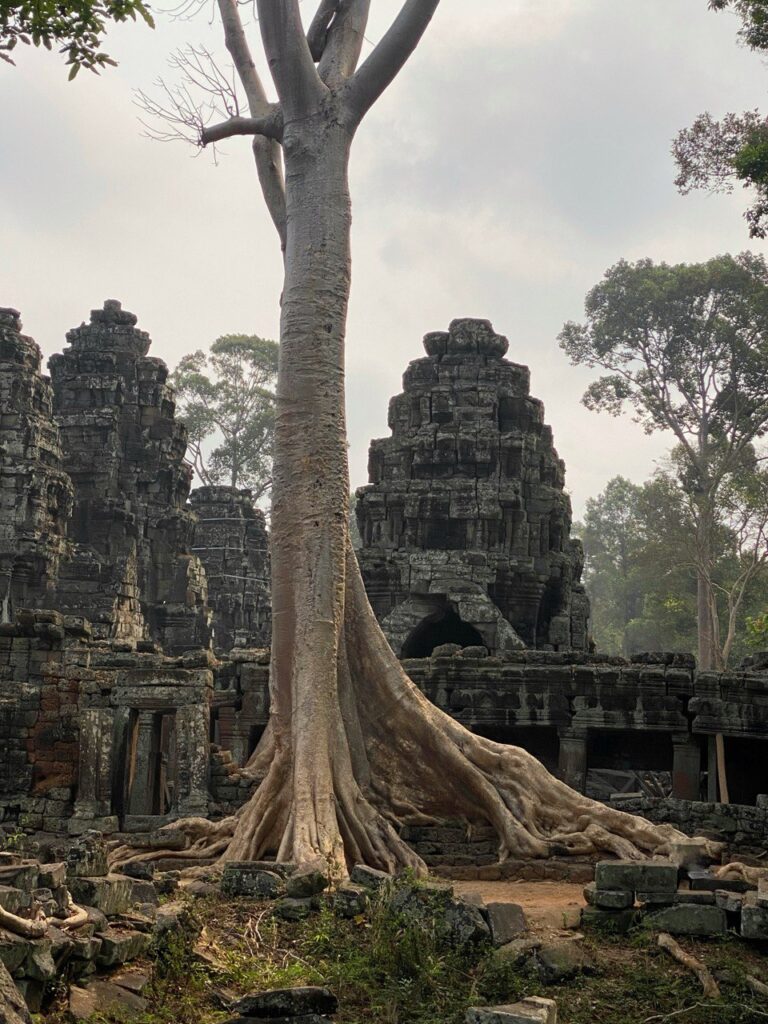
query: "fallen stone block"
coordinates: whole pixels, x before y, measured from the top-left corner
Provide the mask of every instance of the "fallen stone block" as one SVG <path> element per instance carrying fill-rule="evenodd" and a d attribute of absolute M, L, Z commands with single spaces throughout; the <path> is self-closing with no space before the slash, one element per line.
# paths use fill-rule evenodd
<path fill-rule="evenodd" d="M 589 905 L 603 909 L 618 910 L 626 909 L 634 905 L 634 892 L 622 890 L 598 889 L 595 882 L 590 882 L 584 889 L 584 898 Z"/>
<path fill-rule="evenodd" d="M 714 893 L 715 901 L 715 905 L 721 908 L 727 913 L 741 913 L 745 898 L 744 894 L 735 893 L 723 890 L 718 890 Z"/>
<path fill-rule="evenodd" d="M 330 879 L 326 867 L 315 866 L 311 865 L 300 869 L 289 876 L 285 883 L 286 894 L 290 897 L 298 899 L 307 898 L 322 893 L 330 884 Z"/>
<path fill-rule="evenodd" d="M 514 903 L 493 902 L 486 905 L 486 917 L 494 946 L 499 947 L 507 944 L 527 930 L 527 922 L 522 907 Z"/>
<path fill-rule="evenodd" d="M 678 882 L 678 866 L 668 862 L 640 861 L 601 861 L 596 865 L 595 874 L 596 889 L 634 892 L 641 891 L 645 893 L 676 892 Z"/>
<path fill-rule="evenodd" d="M 438 924 L 438 930 L 448 937 L 454 946 L 460 947 L 482 941 L 490 937 L 490 929 L 483 915 L 478 907 L 458 899 L 450 899 Z"/>
<path fill-rule="evenodd" d="M 294 988 L 269 990 L 245 996 L 236 1001 L 230 1008 L 231 1012 L 246 1017 L 264 1018 L 295 1017 L 308 1014 L 332 1015 L 338 1010 L 338 1001 L 335 995 L 325 988 L 312 986 L 302 986 Z"/>
<path fill-rule="evenodd" d="M 757 892 L 757 905 L 768 909 L 768 879 L 764 878 L 759 878 Z"/>
<path fill-rule="evenodd" d="M 120 1020 L 129 1020 L 145 1013 L 148 1007 L 147 1001 L 138 994 L 115 984 L 110 980 L 96 979 L 89 982 L 83 987 L 74 987 L 70 990 L 69 1003 L 70 1014 L 77 1020 L 87 1020 L 96 1015 L 107 1015 L 116 1017 Z"/>
<path fill-rule="evenodd" d="M 48 983 L 36 979 L 32 979 L 24 977 L 14 981 L 25 1002 L 28 1009 L 31 1013 L 36 1014 L 40 1012 L 42 1008 L 43 999 L 47 989 Z"/>
<path fill-rule="evenodd" d="M 590 973 L 594 971 L 595 965 L 594 961 L 578 939 L 566 939 L 561 941 L 556 941 L 543 944 L 536 954 L 536 966 L 540 979 L 546 984 L 551 984 L 572 978 L 581 973 Z"/>
<path fill-rule="evenodd" d="M 0 965 L 4 966 L 10 973 L 14 973 L 24 962 L 27 957 L 30 941 L 13 933 L 0 929 Z"/>
<path fill-rule="evenodd" d="M 187 904 L 180 902 L 171 902 L 163 905 L 158 908 L 153 930 L 153 934 L 160 939 L 173 932 L 185 934 L 192 940 L 200 934 L 202 927 L 200 923 L 195 917 Z"/>
<path fill-rule="evenodd" d="M 222 876 L 221 885 L 222 891 L 230 895 L 266 899 L 275 899 L 285 893 L 285 880 L 277 872 L 254 868 L 250 862 L 230 862 L 225 864 Z"/>
<path fill-rule="evenodd" d="M 22 968 L 19 968 L 19 973 L 23 972 L 23 977 L 43 982 L 48 982 L 56 976 L 56 969 L 52 953 L 52 940 L 48 937 L 30 940 L 26 958 Z"/>
<path fill-rule="evenodd" d="M 665 931 L 673 935 L 712 936 L 725 934 L 727 926 L 725 912 L 717 906 L 703 906 L 695 904 L 678 904 L 647 915 L 643 921 L 643 926 L 654 930 Z"/>
<path fill-rule="evenodd" d="M 76 904 L 89 906 L 100 910 L 109 917 L 126 912 L 130 907 L 133 901 L 132 897 L 134 881 L 123 875 L 113 874 L 104 876 L 93 877 L 77 876 L 70 880 L 70 890 Z"/>
<path fill-rule="evenodd" d="M 369 890 L 360 885 L 349 883 L 344 883 L 335 892 L 333 898 L 333 908 L 336 913 L 345 918 L 353 918 L 365 913 L 369 908 L 370 903 Z"/>
<path fill-rule="evenodd" d="M 740 933 L 743 938 L 751 940 L 768 941 L 768 909 L 758 904 L 754 894 L 750 893 L 745 898 L 741 913 Z"/>
<path fill-rule="evenodd" d="M 688 871 L 689 882 L 691 890 L 700 891 L 728 891 L 740 893 L 745 893 L 755 887 L 742 879 L 731 879 L 719 878 L 711 872 L 706 870 L 693 869 Z"/>
<path fill-rule="evenodd" d="M 17 914 L 22 910 L 27 909 L 31 906 L 31 894 L 20 889 L 2 885 L 0 888 L 0 907 L 10 913 Z"/>
<path fill-rule="evenodd" d="M 23 860 L 19 863 L 0 865 L 0 885 L 7 887 L 19 889 L 29 893 L 34 889 L 38 888 L 39 866 L 36 861 Z"/>
<path fill-rule="evenodd" d="M 542 945 L 542 940 L 533 938 L 526 936 L 521 936 L 498 948 L 494 952 L 493 956 L 498 961 L 503 961 L 511 963 L 515 965 L 519 965 L 527 961 Z"/>
<path fill-rule="evenodd" d="M 67 872 L 66 865 L 62 862 L 58 863 L 44 864 L 39 865 L 39 886 L 54 890 L 65 885 L 67 878 Z"/>
<path fill-rule="evenodd" d="M 130 905 L 145 904 L 156 906 L 160 903 L 157 891 L 152 881 L 142 879 L 130 878 Z M 219 891 L 217 887 L 211 887 L 215 895 Z"/>
<path fill-rule="evenodd" d="M 0 963 L 0 1021 L 4 1024 L 31 1024 L 31 1018 L 25 1001 L 19 989 L 14 983 L 7 969 Z"/>
<path fill-rule="evenodd" d="M 146 951 L 153 939 L 150 934 L 133 930 L 126 930 L 110 927 L 101 934 L 101 947 L 95 958 L 96 965 L 101 968 L 108 968 L 128 962 L 136 958 Z"/>
<path fill-rule="evenodd" d="M 467 1010 L 465 1018 L 466 1024 L 557 1024 L 557 1007 L 554 1000 L 537 997 L 528 997 L 520 1002 L 492 1007 L 472 1007 Z"/>
<path fill-rule="evenodd" d="M 350 876 L 350 881 L 367 889 L 374 891 L 378 891 L 391 883 L 392 879 L 390 875 L 385 872 L 367 866 L 362 864 L 357 864 L 352 869 Z"/>
<path fill-rule="evenodd" d="M 108 875 L 107 850 L 106 845 L 100 832 L 88 830 L 71 843 L 67 850 L 65 860 L 67 876 L 70 880 L 77 876 L 93 878 Z"/>

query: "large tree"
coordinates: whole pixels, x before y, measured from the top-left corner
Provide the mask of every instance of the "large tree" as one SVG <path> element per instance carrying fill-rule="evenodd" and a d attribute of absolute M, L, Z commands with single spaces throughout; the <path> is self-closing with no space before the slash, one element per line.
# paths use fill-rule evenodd
<path fill-rule="evenodd" d="M 199 350 L 182 358 L 170 378 L 180 404 L 180 413 L 187 426 L 189 441 L 188 448 L 196 473 L 204 484 L 221 484 L 250 489 L 256 502 L 267 493 L 271 485 L 271 469 L 274 416 L 274 385 L 277 373 L 278 347 L 275 342 L 255 336 L 234 334 L 220 337 L 212 344 L 209 355 Z"/>
<path fill-rule="evenodd" d="M 688 502 L 697 574 L 698 655 L 701 668 L 722 667 L 715 564 L 718 556 L 718 533 L 729 516 L 732 527 L 746 513 L 750 514 L 745 536 L 761 559 L 765 546 L 764 522 L 754 519 L 755 501 L 746 500 L 745 481 L 753 478 L 758 464 L 754 446 L 768 431 L 768 267 L 762 258 L 747 253 L 735 258 L 725 255 L 698 265 L 656 265 L 649 260 L 616 263 L 585 299 L 586 323 L 566 323 L 559 340 L 573 362 L 608 370 L 588 387 L 583 400 L 587 407 L 619 415 L 628 404 L 647 432 L 669 431 L 675 439 L 676 474 Z"/>
<path fill-rule="evenodd" d="M 697 652 L 697 578 L 696 507 L 686 490 L 685 461 L 679 474 L 677 460 L 672 458 L 666 471 L 659 471 L 641 486 L 620 477 L 613 478 L 601 494 L 588 501 L 581 531 L 585 552 L 585 581 L 591 597 L 593 629 L 598 648 L 631 655 L 646 650 Z M 726 479 L 718 497 L 711 574 L 716 666 L 726 667 L 759 642 L 761 616 L 768 593 L 766 526 L 768 519 L 768 476 L 763 468 L 754 466 Z"/>
<path fill-rule="evenodd" d="M 19 43 L 58 49 L 66 58 L 66 64 L 70 67 L 69 78 L 73 79 L 82 67 L 97 72 L 102 68 L 116 63 L 102 48 L 104 36 L 110 23 L 117 23 L 140 18 L 150 26 L 154 24 L 149 8 L 142 0 L 0 0 L 0 59 L 14 64 L 11 54 Z"/>
<path fill-rule="evenodd" d="M 768 122 L 756 109 L 741 114 L 727 113 L 719 120 L 707 112 L 700 114 L 690 127 L 680 131 L 673 142 L 673 153 L 678 169 L 676 184 L 681 193 L 686 194 L 694 190 L 730 193 L 738 182 L 754 194 L 752 205 L 745 212 L 751 237 L 765 238 L 768 231 Z M 765 53 L 768 49 L 768 0 L 709 0 L 710 10 L 733 10 L 741 20 L 740 39 L 749 49 Z"/>
<path fill-rule="evenodd" d="M 371 611 L 349 536 L 347 447 L 344 410 L 344 338 L 350 283 L 350 202 L 348 168 L 351 145 L 362 118 L 411 56 L 437 7 L 439 0 L 405 0 L 388 30 L 360 64 L 370 0 L 322 0 L 307 32 L 301 22 L 299 0 L 257 0 L 258 22 L 278 101 L 270 102 L 257 72 L 236 0 L 219 0 L 226 44 L 247 97 L 248 117 L 234 107 L 224 122 L 199 126 L 203 144 L 237 135 L 251 135 L 264 194 L 283 246 L 284 264 L 273 471 L 272 542 L 273 633 L 270 678 L 271 708 L 269 725 L 247 768 L 261 783 L 238 815 L 217 824 L 198 820 L 182 824 L 196 838 L 187 858 L 255 859 L 272 852 L 281 861 L 311 862 L 320 857 L 342 874 L 356 860 L 388 870 L 424 866 L 398 835 L 398 823 L 456 816 L 491 823 L 499 835 L 499 858 L 607 851 L 630 857 L 661 849 L 679 833 L 591 801 L 554 778 L 526 751 L 476 736 L 427 701 L 404 672 Z M 187 108 L 176 111 L 179 123 L 188 120 Z"/>

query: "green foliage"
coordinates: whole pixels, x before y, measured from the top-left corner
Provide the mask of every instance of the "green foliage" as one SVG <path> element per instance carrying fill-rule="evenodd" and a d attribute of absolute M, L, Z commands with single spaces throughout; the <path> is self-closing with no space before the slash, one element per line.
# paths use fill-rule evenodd
<path fill-rule="evenodd" d="M 272 341 L 245 335 L 225 335 L 214 342 L 208 355 L 201 351 L 185 356 L 170 377 L 180 403 L 180 414 L 187 424 L 190 448 L 195 468 L 204 484 L 222 484 L 251 489 L 256 501 L 267 492 L 271 483 L 271 462 L 274 421 L 274 385 L 277 373 L 278 345 Z M 202 447 L 210 439 L 214 447 L 206 454 Z"/>
<path fill-rule="evenodd" d="M 713 10 L 733 9 L 740 17 L 742 22 L 740 37 L 750 49 L 761 51 L 768 50 L 768 0 L 709 0 L 709 7 Z"/>
<path fill-rule="evenodd" d="M 19 43 L 43 46 L 50 50 L 56 46 L 66 57 L 66 64 L 70 66 L 69 79 L 74 78 L 81 68 L 97 72 L 105 66 L 117 63 L 101 50 L 104 35 L 110 22 L 123 22 L 140 18 L 152 28 L 154 23 L 148 7 L 142 0 L 45 0 L 22 0 L 15 2 L 0 0 L 0 59 L 14 64 L 10 55 Z"/>
<path fill-rule="evenodd" d="M 598 649 L 629 656 L 640 651 L 661 650 L 697 653 L 697 629 L 695 525 L 684 490 L 673 474 L 659 472 L 650 480 L 639 486 L 620 476 L 612 479 L 601 494 L 587 502 L 584 521 L 577 526 L 585 549 L 584 577 L 592 605 L 592 630 Z M 752 648 L 768 646 L 768 635 L 762 634 L 760 614 L 768 601 L 768 572 L 764 569 L 752 578 L 736 615 L 735 638 L 729 655 L 735 663 Z M 721 521 L 715 533 L 717 552 L 712 571 L 722 623 L 728 621 L 728 596 L 741 572 L 747 555 L 739 550 L 739 538 L 731 526 Z M 757 483 L 768 489 L 758 473 Z M 763 625 L 768 631 L 768 615 Z"/>
<path fill-rule="evenodd" d="M 616 263 L 585 298 L 586 323 L 566 323 L 559 340 L 573 363 L 607 370 L 588 387 L 582 400 L 588 408 L 618 416 L 628 406 L 646 432 L 667 431 L 674 439 L 666 497 L 658 511 L 666 516 L 663 530 L 660 521 L 655 522 L 655 535 L 668 539 L 675 537 L 695 568 L 703 596 L 698 613 L 699 646 L 706 667 L 723 667 L 733 642 L 733 627 L 752 579 L 765 562 L 768 515 L 768 481 L 755 446 L 768 431 L 768 266 L 762 257 L 746 254 L 716 257 L 703 264 L 656 265 L 650 260 Z M 736 561 L 727 592 L 714 574 L 719 560 L 728 555 Z M 727 623 L 721 624 L 718 601 L 726 601 Z M 676 611 L 663 602 L 659 608 Z"/>

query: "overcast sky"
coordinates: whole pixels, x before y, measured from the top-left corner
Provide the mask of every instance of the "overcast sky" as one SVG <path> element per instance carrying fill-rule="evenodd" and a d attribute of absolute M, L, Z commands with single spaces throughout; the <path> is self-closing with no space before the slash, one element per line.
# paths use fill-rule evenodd
<path fill-rule="evenodd" d="M 630 421 L 589 413 L 579 402 L 590 372 L 571 367 L 555 341 L 564 321 L 581 317 L 585 292 L 620 258 L 695 262 L 719 253 L 766 247 L 749 241 L 741 214 L 745 197 L 678 196 L 669 141 L 704 108 L 716 114 L 764 105 L 766 66 L 737 43 L 734 17 L 709 13 L 704 0 L 443 0 L 420 49 L 360 129 L 353 151 L 353 284 L 348 336 L 348 412 L 353 486 L 365 483 L 368 439 L 386 435 L 387 405 L 409 360 L 422 355 L 421 337 L 460 316 L 486 317 L 510 340 L 509 358 L 531 366 L 533 394 L 544 399 L 576 512 L 618 472 L 642 481 L 670 443 L 664 436 L 648 438 Z M 230 141 L 218 165 L 180 144 L 162 144 L 143 138 L 132 96 L 136 87 L 150 90 L 172 49 L 191 41 L 219 48 L 217 27 L 204 12 L 192 21 L 159 16 L 156 31 L 133 25 L 112 31 L 107 48 L 120 65 L 98 77 L 83 73 L 71 85 L 57 56 L 20 47 L 15 70 L 0 63 L 0 231 L 0 304 L 20 308 L 26 331 L 38 340 L 46 356 L 62 348 L 65 333 L 108 297 L 119 298 L 153 337 L 152 353 L 174 366 L 181 356 L 231 331 L 277 336 L 281 262 L 276 237 L 261 204 L 247 140 Z M 401 0 L 374 0 L 368 39 L 377 40 Z"/>

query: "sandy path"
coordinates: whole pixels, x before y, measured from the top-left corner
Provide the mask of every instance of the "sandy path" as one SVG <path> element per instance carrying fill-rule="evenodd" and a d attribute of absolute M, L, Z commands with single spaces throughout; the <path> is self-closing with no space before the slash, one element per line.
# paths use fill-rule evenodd
<path fill-rule="evenodd" d="M 583 884 L 548 881 L 455 881 L 453 885 L 455 894 L 478 893 L 486 903 L 497 902 L 511 902 L 519 904 L 524 910 L 531 932 L 545 934 L 573 929 L 579 926 L 581 910 L 585 904 L 583 896 Z"/>

